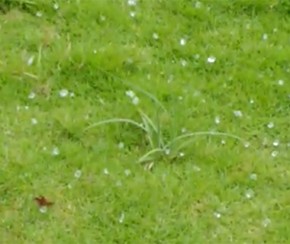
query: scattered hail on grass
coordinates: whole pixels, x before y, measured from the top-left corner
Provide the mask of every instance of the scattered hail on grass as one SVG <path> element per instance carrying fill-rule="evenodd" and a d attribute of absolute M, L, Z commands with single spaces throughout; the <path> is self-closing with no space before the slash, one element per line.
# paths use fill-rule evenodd
<path fill-rule="evenodd" d="M 182 64 L 180 65 L 184 67 L 187 66 L 187 61 L 183 59 L 181 59 L 180 63 Z"/>
<path fill-rule="evenodd" d="M 124 149 L 125 146 L 124 142 L 119 142 L 118 145 L 119 150 L 120 149 Z"/>
<path fill-rule="evenodd" d="M 36 96 L 35 92 L 31 92 L 28 96 L 28 98 L 32 100 L 32 98 L 33 100 Z"/>
<path fill-rule="evenodd" d="M 273 122 L 269 122 L 267 125 L 268 128 L 270 129 L 274 128 L 274 123 Z"/>
<path fill-rule="evenodd" d="M 132 90 L 128 90 L 127 92 L 126 90 L 126 94 L 130 99 L 131 97 L 131 100 L 132 104 L 137 105 L 139 104 L 139 99 L 136 95 Z"/>
<path fill-rule="evenodd" d="M 249 143 L 251 142 L 245 142 L 244 145 L 245 148 L 249 148 L 251 144 Z"/>
<path fill-rule="evenodd" d="M 234 110 L 236 111 L 233 111 L 234 116 L 237 117 L 243 117 L 243 115 L 242 111 L 238 110 Z"/>
<path fill-rule="evenodd" d="M 207 62 L 211 64 L 215 63 L 216 61 L 216 57 L 212 56 L 210 56 L 207 58 Z"/>
<path fill-rule="evenodd" d="M 268 41 L 268 34 L 266 33 L 265 32 L 262 36 L 262 40 L 266 41 L 267 39 Z"/>
<path fill-rule="evenodd" d="M 185 46 L 187 42 L 185 38 L 181 38 L 179 42 L 181 46 Z"/>
<path fill-rule="evenodd" d="M 125 215 L 123 211 L 119 217 L 119 223 L 121 223 L 121 225 L 124 221 L 125 217 Z"/>
<path fill-rule="evenodd" d="M 196 1 L 194 7 L 198 9 L 202 7 L 202 3 L 200 1 Z"/>
<path fill-rule="evenodd" d="M 278 147 L 280 143 L 279 139 L 275 139 L 273 142 L 273 146 L 276 147 Z"/>
<path fill-rule="evenodd" d="M 157 33 L 153 33 L 152 36 L 152 37 L 154 40 L 158 40 L 159 39 L 159 35 Z"/>
<path fill-rule="evenodd" d="M 253 198 L 255 194 L 253 190 L 252 189 L 248 189 L 245 193 L 245 197 L 248 199 L 252 199 Z"/>
<path fill-rule="evenodd" d="M 221 120 L 220 122 L 220 118 L 221 117 L 217 116 L 215 118 L 215 124 L 218 124 L 216 125 L 220 124 Z"/>
<path fill-rule="evenodd" d="M 256 173 L 251 173 L 249 176 L 250 179 L 254 181 L 256 181 L 258 177 Z"/>
<path fill-rule="evenodd" d="M 35 57 L 33 55 L 29 57 L 27 61 L 27 65 L 30 66 L 34 63 L 34 61 Z"/>
<path fill-rule="evenodd" d="M 69 95 L 69 91 L 66 89 L 61 89 L 59 92 L 59 96 L 63 98 L 68 96 Z"/>
<path fill-rule="evenodd" d="M 277 83 L 279 86 L 283 86 L 285 82 L 283 82 L 285 81 L 281 79 L 277 81 Z"/>
<path fill-rule="evenodd" d="M 136 6 L 137 5 L 137 1 L 135 0 L 128 0 L 128 2 L 127 2 L 129 6 Z"/>
<path fill-rule="evenodd" d="M 31 120 L 31 124 L 34 125 L 38 124 L 38 122 L 36 118 L 32 118 Z"/>
<path fill-rule="evenodd" d="M 54 10 L 59 10 L 59 4 L 58 3 L 54 3 L 53 6 Z"/>
<path fill-rule="evenodd" d="M 37 11 L 36 14 L 37 17 L 41 18 L 43 15 L 44 14 L 40 11 Z"/>
<path fill-rule="evenodd" d="M 262 226 L 265 228 L 267 228 L 271 223 L 270 217 L 269 219 L 268 217 L 266 218 L 262 221 Z"/>
<path fill-rule="evenodd" d="M 222 215 L 220 215 L 222 214 L 218 212 L 214 212 L 214 214 L 213 214 L 215 218 L 220 219 Z"/>
<path fill-rule="evenodd" d="M 127 169 L 126 168 L 124 172 L 126 176 L 132 175 L 131 174 L 131 170 Z"/>
<path fill-rule="evenodd" d="M 74 173 L 74 177 L 78 179 L 79 178 L 81 177 L 82 173 L 82 171 L 78 169 L 78 171 L 77 169 Z"/>
<path fill-rule="evenodd" d="M 187 132 L 187 129 L 183 127 L 181 130 L 181 133 L 184 134 Z"/>
<path fill-rule="evenodd" d="M 273 152 L 272 150 L 271 156 L 274 158 L 276 158 L 278 155 L 279 154 L 278 151 L 274 150 Z"/>
<path fill-rule="evenodd" d="M 56 147 L 53 147 L 51 152 L 52 156 L 58 156 L 60 153 L 59 148 L 55 146 Z"/>

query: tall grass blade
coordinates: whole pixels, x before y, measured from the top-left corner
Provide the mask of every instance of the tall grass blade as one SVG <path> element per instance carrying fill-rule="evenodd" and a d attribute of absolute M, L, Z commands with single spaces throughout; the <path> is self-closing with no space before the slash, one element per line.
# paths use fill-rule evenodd
<path fill-rule="evenodd" d="M 181 140 L 192 137 L 201 136 L 220 136 L 229 137 L 237 140 L 241 142 L 245 143 L 246 141 L 240 137 L 237 136 L 232 134 L 221 132 L 216 132 L 204 131 L 200 131 L 202 132 L 197 132 L 189 133 L 179 136 L 175 138 L 170 142 L 167 145 L 167 147 L 170 147 L 175 143 Z"/>
<path fill-rule="evenodd" d="M 144 123 L 148 124 L 148 126 L 149 126 L 153 129 L 154 133 L 154 136 L 152 132 L 151 134 L 152 139 L 153 141 L 155 137 L 156 138 L 158 142 L 158 147 L 162 147 L 163 149 L 164 144 L 161 131 L 160 132 L 159 127 L 157 127 L 147 114 L 143 112 L 143 111 L 139 109 L 140 110 L 138 110 Z"/>
<path fill-rule="evenodd" d="M 160 152 L 164 152 L 164 150 L 160 148 L 156 148 L 152 150 L 151 150 L 145 154 L 141 157 L 139 158 L 138 162 L 141 163 L 145 162 L 152 159 L 151 157 L 150 159 L 150 156 L 156 153 Z"/>
<path fill-rule="evenodd" d="M 87 127 L 84 131 L 86 131 L 95 127 L 97 127 L 101 125 L 104 125 L 114 123 L 127 123 L 135 126 L 140 129 L 141 129 L 147 133 L 149 133 L 148 132 L 145 127 L 141 124 L 133 120 L 121 118 L 113 118 L 115 119 L 110 119 L 101 121 L 93 124 Z"/>
<path fill-rule="evenodd" d="M 111 73 L 100 68 L 98 68 L 99 71 L 108 75 L 115 79 L 120 81 L 128 86 L 133 88 L 134 90 L 139 91 L 139 92 L 144 94 L 145 95 L 157 104 L 163 111 L 167 112 L 166 108 L 163 105 L 154 95 L 139 87 L 134 84 L 119 77 Z"/>

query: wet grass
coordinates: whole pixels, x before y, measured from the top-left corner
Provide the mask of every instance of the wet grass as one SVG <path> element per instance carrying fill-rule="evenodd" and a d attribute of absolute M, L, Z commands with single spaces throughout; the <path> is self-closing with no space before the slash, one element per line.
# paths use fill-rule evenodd
<path fill-rule="evenodd" d="M 289 175 L 289 113 L 290 109 L 289 56 L 289 22 L 287 2 L 279 1 L 202 1 L 198 2 L 180 1 L 137 1 L 136 5 L 129 5 L 127 1 L 86 0 L 61 2 L 39 1 L 24 5 L 17 1 L 1 6 L 0 23 L 0 57 L 1 135 L 0 204 L 1 215 L 0 234 L 3 243 L 93 243 L 267 243 L 287 243 L 290 237 L 288 229 L 290 216 L 288 211 Z M 33 199 L 42 195 L 55 204 L 46 209 L 37 205 Z"/>

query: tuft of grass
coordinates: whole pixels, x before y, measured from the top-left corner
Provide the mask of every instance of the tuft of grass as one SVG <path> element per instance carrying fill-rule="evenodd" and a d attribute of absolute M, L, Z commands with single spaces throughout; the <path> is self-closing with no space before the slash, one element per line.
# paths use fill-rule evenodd
<path fill-rule="evenodd" d="M 148 151 L 143 154 L 137 161 L 140 163 L 145 163 L 150 161 L 150 164 L 159 160 L 163 161 L 172 162 L 178 158 L 178 156 L 183 154 L 184 149 L 190 146 L 194 141 L 196 136 L 219 136 L 225 138 L 231 138 L 237 140 L 245 145 L 247 144 L 246 140 L 239 137 L 238 136 L 223 132 L 205 131 L 200 131 L 191 133 L 187 133 L 171 138 L 164 139 L 164 135 L 163 126 L 160 122 L 159 118 L 157 116 L 157 121 L 153 121 L 141 108 L 137 108 L 138 113 L 141 119 L 141 122 L 136 121 L 128 118 L 113 118 L 105 120 L 102 120 L 87 127 L 86 127 L 84 131 L 88 131 L 94 128 L 102 125 L 106 125 L 114 123 L 126 123 L 131 125 L 143 131 L 143 134 L 139 134 L 145 137 L 149 146 Z M 159 105 L 161 109 L 167 111 L 162 104 L 154 95 L 139 88 L 138 90 L 150 98 Z M 140 138 L 139 141 L 145 141 Z"/>

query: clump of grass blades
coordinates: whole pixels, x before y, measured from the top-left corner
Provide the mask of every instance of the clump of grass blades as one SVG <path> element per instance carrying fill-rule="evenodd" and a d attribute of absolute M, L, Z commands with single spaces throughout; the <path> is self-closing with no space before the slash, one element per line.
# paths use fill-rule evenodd
<path fill-rule="evenodd" d="M 201 131 L 183 134 L 179 136 L 165 140 L 163 128 L 158 117 L 155 123 L 141 108 L 137 108 L 141 121 L 139 122 L 135 120 L 127 118 L 113 118 L 105 120 L 100 121 L 89 126 L 84 130 L 87 131 L 93 128 L 114 123 L 126 123 L 131 125 L 143 131 L 146 138 L 150 147 L 148 149 L 138 160 L 139 163 L 153 162 L 161 158 L 162 160 L 171 161 L 178 158 L 178 156 L 183 150 L 191 145 L 195 140 L 196 136 L 215 136 L 228 137 L 239 141 L 245 145 L 246 141 L 240 137 L 235 135 L 223 132 Z M 165 108 L 159 100 L 154 96 L 150 93 L 139 88 L 137 89 L 149 97 L 153 102 L 163 110 L 167 112 Z"/>

